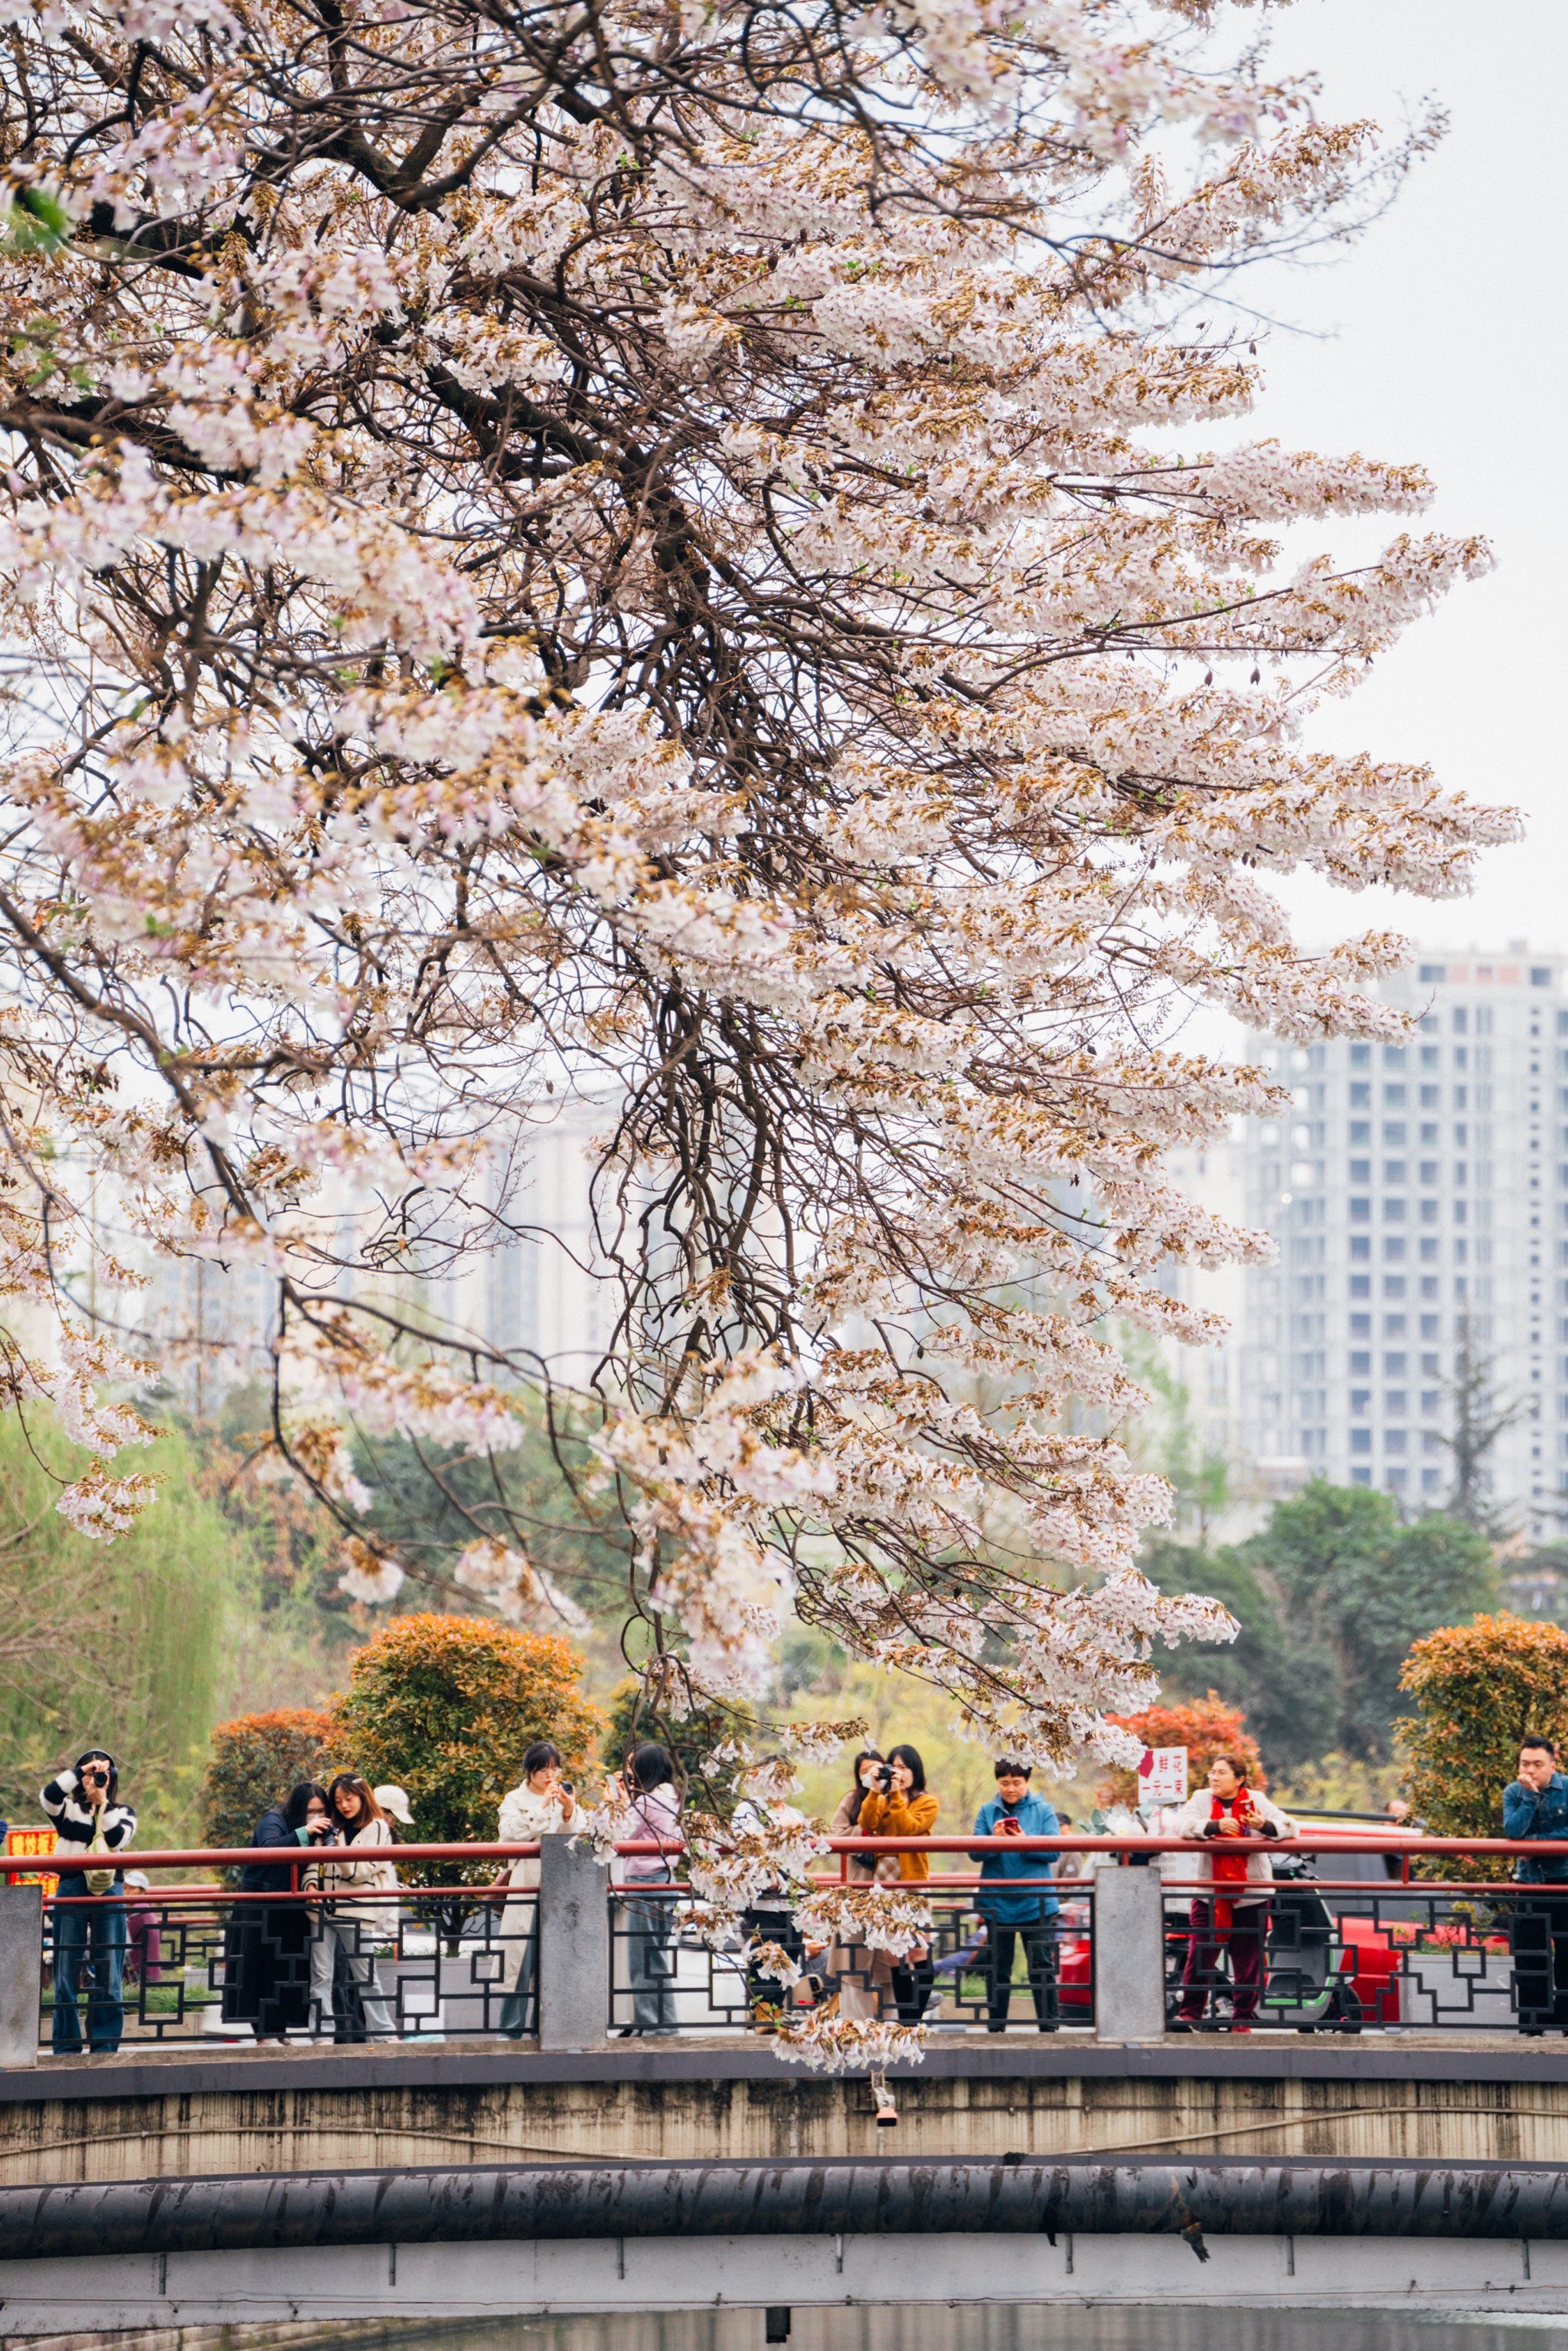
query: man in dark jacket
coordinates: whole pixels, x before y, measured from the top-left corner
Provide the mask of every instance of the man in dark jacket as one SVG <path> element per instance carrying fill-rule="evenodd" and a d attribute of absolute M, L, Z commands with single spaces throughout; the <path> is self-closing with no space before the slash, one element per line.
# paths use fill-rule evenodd
<path fill-rule="evenodd" d="M 1535 2038 L 1550 2027 L 1568 2033 L 1568 1854 L 1518 1856 L 1513 1875 L 1521 1885 L 1546 1890 L 1517 1896 L 1511 1922 L 1513 1970 L 1521 2032 Z M 1557 1767 L 1557 1749 L 1548 1738 L 1532 1736 L 1521 1742 L 1518 1778 L 1503 1792 L 1504 1836 L 1518 1841 L 1568 1841 L 1568 1778 Z"/>
<path fill-rule="evenodd" d="M 136 1812 L 119 1799 L 118 1768 L 113 1758 L 103 1750 L 93 1748 L 51 1779 L 41 1791 L 40 1802 L 57 1829 L 57 1847 L 50 1865 L 58 1874 L 57 1901 L 52 1908 L 54 1972 L 53 2048 L 55 2054 L 80 2053 L 82 2040 L 78 1998 L 85 1960 L 88 1970 L 88 2040 L 92 2053 L 116 2052 L 123 2031 L 122 1981 L 128 1938 L 121 1855 L 135 1835 Z"/>
<path fill-rule="evenodd" d="M 1012 1973 L 1018 1939 L 1021 1937 L 1039 2031 L 1057 2030 L 1057 1920 L 1061 1907 L 1055 1895 L 1038 1882 L 1050 1877 L 1055 1859 L 1052 1855 L 993 1849 L 970 1855 L 981 1862 L 982 1883 L 976 1907 L 987 1926 L 988 2031 L 1004 2032 L 1010 2004 Z M 977 1835 L 1016 1838 L 1051 1836 L 1060 1833 L 1054 1808 L 1030 1789 L 1030 1767 L 1008 1760 L 996 1763 L 997 1798 L 979 1809 L 973 1832 Z"/>

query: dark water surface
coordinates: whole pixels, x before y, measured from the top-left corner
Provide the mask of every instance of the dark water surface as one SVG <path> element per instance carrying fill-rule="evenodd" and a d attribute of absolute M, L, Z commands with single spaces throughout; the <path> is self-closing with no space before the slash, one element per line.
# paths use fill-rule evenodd
<path fill-rule="evenodd" d="M 1568 2316 L 1533 2320 L 1384 2315 L 1375 2312 L 1271 2312 L 1233 2308 L 1123 2308 L 1085 2310 L 1030 2304 L 927 2304 L 799 2308 L 790 2313 L 787 2351 L 1568 2351 Z M 759 2309 L 706 2309 L 694 2312 L 519 2319 L 501 2324 L 399 2332 L 388 2351 L 767 2351 L 765 2313 Z"/>

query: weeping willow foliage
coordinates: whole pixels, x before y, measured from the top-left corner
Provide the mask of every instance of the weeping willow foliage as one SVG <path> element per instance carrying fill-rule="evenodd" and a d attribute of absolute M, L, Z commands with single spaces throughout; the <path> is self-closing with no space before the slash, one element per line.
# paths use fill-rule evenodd
<path fill-rule="evenodd" d="M 0 1810 L 13 1823 L 41 1819 L 37 1791 L 49 1771 L 92 1742 L 105 1745 L 120 1762 L 122 1791 L 139 1811 L 138 1842 L 147 1846 L 185 1837 L 195 1827 L 195 1793 L 211 1727 L 228 1708 L 245 1614 L 255 1605 L 256 1566 L 247 1539 L 199 1487 L 199 1450 L 183 1433 L 164 1432 L 144 1458 L 159 1482 L 158 1499 L 129 1532 L 107 1546 L 76 1533 L 54 1507 L 77 1450 L 46 1420 L 0 1419 Z"/>

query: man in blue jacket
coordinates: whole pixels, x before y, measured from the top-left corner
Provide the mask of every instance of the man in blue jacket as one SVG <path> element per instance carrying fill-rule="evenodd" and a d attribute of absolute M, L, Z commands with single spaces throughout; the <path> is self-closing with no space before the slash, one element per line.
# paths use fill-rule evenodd
<path fill-rule="evenodd" d="M 1021 1936 L 1039 2031 L 1057 2030 L 1057 1918 L 1061 1908 L 1055 1894 L 1035 1882 L 1050 1876 L 1055 1865 L 1053 1855 L 992 1849 L 970 1855 L 983 1864 L 977 1907 L 987 1927 L 988 2030 L 1004 2032 L 1010 2004 L 1012 1973 L 1018 1938 Z M 996 1763 L 997 1798 L 980 1808 L 975 1822 L 975 1834 L 1017 1838 L 1055 1835 L 1060 1830 L 1054 1808 L 1030 1789 L 1030 1767 L 1009 1760 Z"/>
<path fill-rule="evenodd" d="M 1550 2027 L 1568 2033 L 1568 1854 L 1517 1857 L 1514 1874 L 1519 1884 L 1555 1890 L 1517 1896 L 1512 1920 L 1513 1972 L 1521 2032 L 1535 2038 Z M 1504 1836 L 1515 1840 L 1568 1841 L 1568 1778 L 1558 1769 L 1556 1746 L 1545 1737 L 1529 1736 L 1521 1742 L 1518 1778 L 1503 1792 Z"/>

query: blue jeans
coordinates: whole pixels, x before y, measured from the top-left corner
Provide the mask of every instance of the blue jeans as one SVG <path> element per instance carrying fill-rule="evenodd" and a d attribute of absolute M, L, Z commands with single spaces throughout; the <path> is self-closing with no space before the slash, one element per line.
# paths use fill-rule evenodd
<path fill-rule="evenodd" d="M 53 2050 L 56 2054 L 80 2053 L 82 2043 L 78 1996 L 85 1959 L 88 1966 L 88 2036 L 91 2053 L 117 2052 L 123 2027 L 122 1980 L 128 1939 L 126 1909 L 122 1902 L 106 1900 L 91 1907 L 58 1906 L 53 1909 L 54 1970 Z"/>

